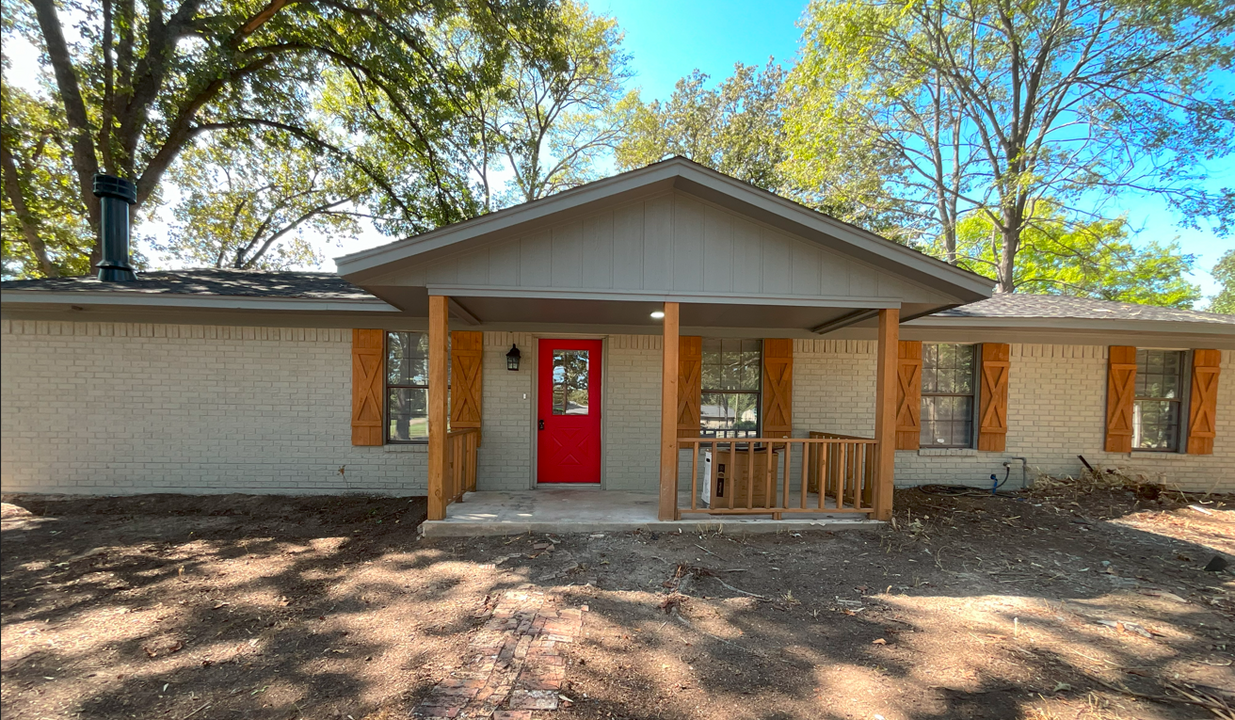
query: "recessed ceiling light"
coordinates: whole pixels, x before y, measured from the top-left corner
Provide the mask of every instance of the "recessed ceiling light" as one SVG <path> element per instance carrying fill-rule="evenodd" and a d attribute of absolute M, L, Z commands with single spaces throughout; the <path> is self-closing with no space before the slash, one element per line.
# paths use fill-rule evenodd
<path fill-rule="evenodd" d="M 665 313 L 662 311 L 654 311 L 650 314 L 653 319 L 662 319 L 665 317 Z"/>

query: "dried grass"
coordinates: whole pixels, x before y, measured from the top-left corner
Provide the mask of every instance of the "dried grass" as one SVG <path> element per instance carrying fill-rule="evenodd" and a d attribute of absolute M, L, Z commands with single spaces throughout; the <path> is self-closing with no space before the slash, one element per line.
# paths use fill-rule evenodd
<path fill-rule="evenodd" d="M 1078 477 L 1068 476 L 1058 477 L 1044 474 L 1039 476 L 1028 491 L 1031 496 L 1041 498 L 1072 498 L 1097 492 L 1109 492 L 1128 491 L 1134 493 L 1138 498 L 1152 500 L 1167 492 L 1169 488 L 1141 473 L 1129 473 L 1116 469 L 1108 469 L 1104 471 L 1083 471 Z"/>

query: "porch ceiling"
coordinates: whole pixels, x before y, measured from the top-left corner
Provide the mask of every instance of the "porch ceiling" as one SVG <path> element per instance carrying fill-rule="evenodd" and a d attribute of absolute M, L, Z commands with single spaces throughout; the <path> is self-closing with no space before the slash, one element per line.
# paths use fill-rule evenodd
<path fill-rule="evenodd" d="M 897 305 L 876 299 L 856 308 L 852 302 L 838 302 L 830 306 L 813 299 L 785 298 L 774 304 L 759 299 L 652 296 L 641 298 L 604 299 L 572 293 L 557 297 L 520 297 L 498 292 L 468 295 L 442 290 L 451 298 L 453 319 L 465 325 L 498 325 L 505 329 L 516 327 L 567 326 L 572 333 L 621 328 L 624 333 L 645 328 L 648 332 L 659 333 L 660 321 L 651 317 L 651 312 L 661 310 L 666 299 L 679 302 L 681 328 L 757 328 L 764 332 L 775 330 L 786 334 L 808 337 L 843 327 L 873 327 L 878 324 L 872 309 Z M 413 317 L 423 316 L 427 310 L 429 292 L 422 288 L 390 287 L 381 289 L 383 296 Z M 901 307 L 902 319 L 938 309 L 932 305 L 907 304 Z"/>

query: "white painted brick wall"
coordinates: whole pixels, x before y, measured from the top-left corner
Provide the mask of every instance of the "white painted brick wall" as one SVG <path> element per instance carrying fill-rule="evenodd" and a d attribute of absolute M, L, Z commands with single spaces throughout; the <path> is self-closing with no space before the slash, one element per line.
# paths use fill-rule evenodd
<path fill-rule="evenodd" d="M 0 474 L 4 491 L 103 493 L 166 492 L 356 492 L 418 494 L 425 492 L 425 446 L 354 447 L 350 445 L 350 330 L 18 321 L 0 321 L 3 411 Z M 1013 344 L 1009 392 L 1009 447 L 1004 453 L 897 452 L 897 484 L 932 482 L 981 484 L 1011 456 L 1027 456 L 1033 472 L 1076 473 L 1081 453 L 1093 464 L 1138 472 L 1192 490 L 1235 491 L 1235 353 L 1224 352 L 1219 394 L 1218 439 L 1214 455 L 1149 454 L 1109 455 L 1102 451 L 1105 398 L 1105 347 Z M 606 343 L 604 467 L 607 487 L 616 490 L 656 490 L 658 472 L 661 339 L 657 336 L 614 335 Z M 484 421 L 478 484 L 481 489 L 526 489 L 530 484 L 536 339 L 531 335 L 491 332 L 485 336 Z M 794 435 L 814 429 L 870 437 L 874 422 L 874 343 L 867 341 L 801 340 L 795 342 Z M 519 373 L 506 371 L 504 355 L 513 340 L 525 355 Z M 683 453 L 683 481 L 688 481 L 689 458 Z"/>
<path fill-rule="evenodd" d="M 896 452 L 896 481 L 899 486 L 933 483 L 986 485 L 992 473 L 1004 478 L 1003 462 L 1015 456 L 1028 458 L 1031 480 L 1037 473 L 1077 474 L 1082 466 L 1076 455 L 1084 455 L 1095 467 L 1116 468 L 1191 490 L 1235 492 L 1235 353 L 1224 351 L 1219 386 L 1217 439 L 1213 456 L 1153 453 L 1109 454 L 1104 452 L 1106 385 L 1106 346 L 1012 344 L 1009 383 L 1009 431 L 1005 453 L 931 450 Z M 797 437 L 815 429 L 871 437 L 874 429 L 875 342 L 814 340 L 795 342 L 794 424 Z M 1020 463 L 1015 461 L 1008 486 L 1019 487 Z"/>
<path fill-rule="evenodd" d="M 653 335 L 617 335 L 609 337 L 606 347 L 608 354 L 606 365 L 608 376 L 604 383 L 606 392 L 604 424 L 605 434 L 603 448 L 605 468 L 605 485 L 607 489 L 630 491 L 656 491 L 659 483 L 659 449 L 661 384 L 662 337 Z"/>
<path fill-rule="evenodd" d="M 0 447 L 0 485 L 5 493 L 22 491 L 117 494 L 144 492 L 361 493 L 425 494 L 424 446 L 354 447 L 350 444 L 351 382 L 351 330 L 108 323 L 79 323 L 0 320 L 0 356 L 2 360 Z"/>
<path fill-rule="evenodd" d="M 531 482 L 533 381 L 536 370 L 536 339 L 529 333 L 485 332 L 483 353 L 482 444 L 478 451 L 477 490 L 528 490 Z M 520 370 L 511 372 L 506 366 L 506 355 L 512 343 L 517 344 L 521 354 Z"/>

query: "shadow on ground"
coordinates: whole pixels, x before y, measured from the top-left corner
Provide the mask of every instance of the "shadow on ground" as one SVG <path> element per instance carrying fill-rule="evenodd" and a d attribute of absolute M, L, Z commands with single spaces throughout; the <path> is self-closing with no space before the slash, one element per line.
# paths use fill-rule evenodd
<path fill-rule="evenodd" d="M 910 491 L 898 493 L 896 526 L 877 531 L 760 536 L 617 534 L 590 536 L 417 540 L 424 499 L 347 497 L 141 496 L 126 498 L 4 498 L 1 635 L 4 718 L 64 717 L 279 718 L 405 717 L 417 699 L 461 664 L 487 598 L 528 583 L 549 590 L 566 605 L 589 605 L 582 637 L 570 648 L 563 718 L 954 718 L 1198 718 L 1206 709 L 1182 704 L 1168 682 L 1231 688 L 1235 606 L 1230 575 L 1201 569 L 1215 554 L 1229 557 L 1235 537 L 1229 498 L 1209 502 L 1209 516 L 1171 498 L 1144 499 L 1118 490 L 1057 497 L 946 498 Z"/>

